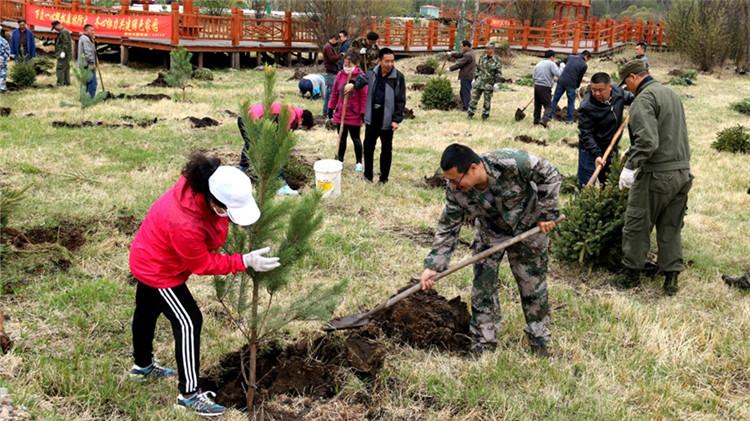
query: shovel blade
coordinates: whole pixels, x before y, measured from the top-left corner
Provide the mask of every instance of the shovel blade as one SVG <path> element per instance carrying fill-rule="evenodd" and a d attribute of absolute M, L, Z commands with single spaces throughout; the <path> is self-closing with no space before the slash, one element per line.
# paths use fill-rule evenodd
<path fill-rule="evenodd" d="M 370 318 L 368 317 L 367 313 L 359 313 L 351 315 L 330 320 L 323 328 L 324 331 L 330 331 L 356 328 L 364 326 L 370 322 Z"/>
<path fill-rule="evenodd" d="M 518 107 L 515 113 L 515 119 L 516 121 L 520 121 L 524 119 L 525 118 L 525 114 L 523 110 L 519 108 Z"/>

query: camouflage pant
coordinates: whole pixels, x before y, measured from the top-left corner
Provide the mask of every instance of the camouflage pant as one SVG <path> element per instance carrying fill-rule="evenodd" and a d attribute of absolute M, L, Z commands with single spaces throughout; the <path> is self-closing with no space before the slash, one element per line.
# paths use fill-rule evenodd
<path fill-rule="evenodd" d="M 527 325 L 524 330 L 530 341 L 539 344 L 546 344 L 550 337 L 550 312 L 546 279 L 548 256 L 549 237 L 545 235 L 536 235 L 506 249 L 510 266 L 520 292 L 522 307 Z M 498 268 L 505 252 L 493 255 L 481 262 L 474 265 L 474 276 L 472 292 L 472 316 L 470 324 L 470 330 L 475 342 L 486 344 L 497 344 L 496 336 L 500 326 L 501 316 L 498 292 L 499 283 Z M 489 241 L 482 239 L 478 236 L 473 245 L 474 253 L 478 253 L 508 238 L 493 238 Z"/>
<path fill-rule="evenodd" d="M 471 94 L 471 100 L 467 111 L 469 116 L 474 116 L 480 98 L 484 93 L 484 101 L 483 106 L 482 117 L 486 118 L 490 116 L 489 115 L 491 107 L 491 102 L 494 90 L 493 92 L 493 88 L 487 89 L 480 86 L 478 87 L 474 87 Z"/>

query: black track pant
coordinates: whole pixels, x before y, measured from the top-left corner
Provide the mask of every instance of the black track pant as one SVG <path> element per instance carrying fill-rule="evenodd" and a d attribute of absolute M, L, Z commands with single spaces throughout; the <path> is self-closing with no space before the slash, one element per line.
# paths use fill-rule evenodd
<path fill-rule="evenodd" d="M 347 147 L 347 136 L 351 137 L 354 147 L 356 163 L 362 163 L 362 143 L 360 137 L 361 126 L 347 125 L 345 124 L 341 133 L 341 138 L 339 139 L 338 160 L 344 163 L 344 158 Z M 341 126 L 340 123 L 336 129 L 341 130 Z"/>
<path fill-rule="evenodd" d="M 538 85 L 534 85 L 534 99 L 533 122 L 535 124 L 541 123 L 542 111 L 543 106 L 545 114 L 547 113 L 551 103 L 552 97 L 552 88 Z"/>
<path fill-rule="evenodd" d="M 138 282 L 136 290 L 136 305 L 132 324 L 133 344 L 134 349 L 133 353 L 135 364 L 141 367 L 146 367 L 151 364 L 153 355 L 153 342 L 157 319 L 160 314 L 164 314 L 171 324 L 175 341 L 175 353 L 177 364 L 179 380 L 179 390 L 183 395 L 195 392 L 198 388 L 198 373 L 200 365 L 200 336 L 202 324 L 202 314 L 185 283 L 172 288 L 154 288 Z"/>

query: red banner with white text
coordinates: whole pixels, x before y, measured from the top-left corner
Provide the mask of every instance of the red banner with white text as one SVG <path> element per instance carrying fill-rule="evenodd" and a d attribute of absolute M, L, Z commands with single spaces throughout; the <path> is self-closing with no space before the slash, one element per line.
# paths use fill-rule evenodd
<path fill-rule="evenodd" d="M 26 19 L 28 24 L 49 27 L 51 22 L 56 20 L 61 22 L 66 29 L 73 32 L 83 32 L 84 24 L 90 24 L 94 26 L 95 35 L 122 38 L 171 38 L 172 30 L 171 16 L 165 15 L 117 15 L 90 13 L 45 7 L 26 4 Z"/>

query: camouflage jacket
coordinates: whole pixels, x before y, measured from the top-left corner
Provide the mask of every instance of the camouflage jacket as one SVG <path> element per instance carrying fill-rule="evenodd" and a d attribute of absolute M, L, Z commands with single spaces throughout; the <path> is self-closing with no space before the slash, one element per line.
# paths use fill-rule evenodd
<path fill-rule="evenodd" d="M 361 59 L 360 67 L 363 67 L 366 63 L 366 68 L 364 68 L 365 71 L 369 71 L 377 64 L 379 52 L 380 48 L 375 43 L 372 47 L 368 46 L 366 37 L 361 37 L 354 40 L 351 45 L 350 49 L 358 53 L 359 53 L 362 48 L 366 48 L 367 52 Z"/>
<path fill-rule="evenodd" d="M 554 220 L 559 216 L 558 195 L 561 183 L 561 176 L 557 169 L 548 161 L 521 150 L 511 149 L 502 149 L 480 156 L 489 177 L 489 186 L 484 192 L 474 189 L 464 192 L 448 186 L 446 190 L 446 203 L 438 224 L 431 250 L 424 262 L 425 267 L 441 272 L 448 267 L 451 255 L 456 245 L 461 227 L 466 217 L 474 220 L 478 239 L 489 239 L 516 235 L 536 226 L 536 222 Z"/>
<path fill-rule="evenodd" d="M 473 85 L 474 89 L 493 89 L 495 84 L 500 82 L 502 72 L 500 59 L 495 55 L 491 57 L 485 54 L 479 59 L 476 70 L 476 74 Z"/>

